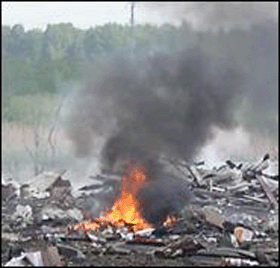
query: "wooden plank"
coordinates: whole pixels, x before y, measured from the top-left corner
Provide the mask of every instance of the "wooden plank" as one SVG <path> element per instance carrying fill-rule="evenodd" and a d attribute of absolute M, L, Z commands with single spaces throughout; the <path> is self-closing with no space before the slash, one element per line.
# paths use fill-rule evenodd
<path fill-rule="evenodd" d="M 278 209 L 278 203 L 276 199 L 272 193 L 270 189 L 263 179 L 262 176 L 258 175 L 256 175 L 257 180 L 258 180 L 267 196 L 271 203 L 273 204 L 274 208 Z"/>

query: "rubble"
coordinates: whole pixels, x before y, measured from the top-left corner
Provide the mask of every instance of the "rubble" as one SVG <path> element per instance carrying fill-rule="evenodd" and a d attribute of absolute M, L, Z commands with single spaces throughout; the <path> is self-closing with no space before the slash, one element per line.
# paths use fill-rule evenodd
<path fill-rule="evenodd" d="M 2 202 L 4 201 L 8 201 L 12 198 L 16 196 L 18 197 L 20 194 L 20 185 L 11 178 L 12 177 L 7 174 L 3 174 L 2 172 L 1 177 L 1 192 Z"/>
<path fill-rule="evenodd" d="M 45 251 L 28 252 L 24 253 L 22 252 L 20 256 L 12 258 L 10 261 L 5 264 L 5 266 L 33 266 L 37 267 L 40 266 L 63 266 L 63 261 L 62 263 L 61 257 L 58 253 L 57 247 L 53 246 L 48 246 Z"/>
<path fill-rule="evenodd" d="M 67 171 L 62 169 L 61 171 L 52 171 L 44 172 L 33 178 L 22 186 L 24 187 L 22 190 L 24 196 L 27 197 L 43 198 L 51 197 L 54 200 L 63 202 L 67 202 L 68 196 L 71 195 L 71 185 L 69 181 L 63 180 L 61 176 Z M 70 200 L 71 203 L 71 197 Z"/>
<path fill-rule="evenodd" d="M 82 212 L 78 209 L 76 208 L 65 210 L 63 210 L 55 206 L 51 205 L 43 208 L 39 216 L 41 221 L 52 220 L 61 219 L 59 220 L 68 219 L 73 219 L 77 221 L 81 221 L 83 218 Z"/>
<path fill-rule="evenodd" d="M 191 190 L 195 196 L 195 202 L 178 212 L 174 221 L 168 224 L 133 231 L 131 224 L 124 222 L 123 227 L 105 223 L 97 230 L 74 230 L 70 228 L 71 224 L 83 222 L 86 218 L 81 200 L 93 200 L 103 193 L 119 190 L 122 177 L 112 174 L 104 174 L 93 177 L 98 183 L 84 186 L 80 190 L 84 194 L 73 198 L 71 183 L 62 179 L 63 171 L 42 173 L 28 183 L 20 185 L 16 183 L 9 177 L 2 180 L 2 266 L 51 266 L 76 265 L 80 266 L 93 265 L 121 265 L 126 264 L 161 265 L 172 266 L 176 265 L 189 266 L 279 266 L 278 251 L 279 214 L 278 207 L 278 185 L 277 176 L 264 174 L 269 162 L 269 158 L 266 154 L 261 161 L 255 164 L 248 165 L 241 163 L 235 163 L 229 160 L 222 166 L 216 169 L 210 170 L 205 169 L 203 165 L 175 162 L 171 163 L 184 171 L 184 178 L 190 185 Z M 40 243 L 45 243 L 44 248 Z"/>
<path fill-rule="evenodd" d="M 59 244 L 57 243 L 56 245 L 59 253 L 64 256 L 65 256 L 70 259 L 74 258 L 77 259 L 84 259 L 85 257 L 85 256 L 80 250 L 67 245 Z"/>
<path fill-rule="evenodd" d="M 33 219 L 32 213 L 32 209 L 29 205 L 23 206 L 19 204 L 20 205 L 17 205 L 15 213 L 12 216 L 12 220 L 17 221 L 21 221 L 24 225 L 25 226 L 32 223 Z"/>
<path fill-rule="evenodd" d="M 26 253 L 22 253 L 22 255 L 20 257 L 14 258 L 7 263 L 6 262 L 5 266 L 44 266 L 44 264 L 42 260 L 41 252 L 37 251 L 38 252 Z"/>

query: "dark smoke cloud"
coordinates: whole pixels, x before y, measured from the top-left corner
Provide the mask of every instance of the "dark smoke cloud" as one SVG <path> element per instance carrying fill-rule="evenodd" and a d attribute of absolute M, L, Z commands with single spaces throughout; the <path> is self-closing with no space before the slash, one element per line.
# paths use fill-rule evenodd
<path fill-rule="evenodd" d="M 211 29 L 216 30 L 222 28 L 229 31 L 229 42 L 219 42 L 219 46 L 225 48 L 230 43 L 233 47 L 244 42 L 240 36 L 239 30 L 239 37 L 229 30 L 237 28 L 242 29 L 244 35 L 247 35 L 244 45 L 244 49 L 251 48 L 248 52 L 248 59 L 243 61 L 244 66 L 250 66 L 250 70 L 248 71 L 246 85 L 244 85 L 244 108 L 240 122 L 247 130 L 255 136 L 260 135 L 270 139 L 273 143 L 278 144 L 278 134 L 279 130 L 278 123 L 278 51 L 279 44 L 278 27 L 278 2 L 143 2 L 139 4 L 153 16 L 157 11 L 163 22 L 175 23 L 179 24 L 184 20 L 193 25 L 192 31 L 203 31 Z M 233 54 L 237 59 L 240 56 L 233 50 L 228 52 Z"/>
<path fill-rule="evenodd" d="M 80 156 L 90 156 L 93 143 L 93 138 L 96 134 L 103 135 L 106 139 L 101 156 L 103 168 L 114 170 L 119 163 L 135 160 L 144 163 L 147 171 L 148 184 L 139 194 L 144 217 L 150 222 L 158 223 L 172 211 L 177 211 L 192 198 L 185 182 L 164 173 L 158 158 L 163 154 L 191 161 L 211 136 L 211 127 L 231 128 L 235 126 L 234 116 L 235 108 L 235 99 L 240 92 L 240 87 L 243 82 L 243 76 L 239 69 L 232 62 L 225 60 L 219 60 L 203 53 L 198 47 L 172 55 L 166 54 L 157 54 L 149 58 L 132 60 L 124 55 L 118 55 L 99 64 L 94 76 L 88 79 L 86 86 L 77 99 L 72 123 L 69 133 L 76 146 L 76 153 Z"/>
<path fill-rule="evenodd" d="M 143 2 L 142 4 L 147 9 L 153 11 L 157 11 L 165 21 L 174 22 L 180 22 L 183 20 L 190 22 L 196 29 L 203 30 L 209 29 L 210 27 L 224 26 L 228 27 L 235 26 L 247 27 L 252 24 L 267 22 L 268 20 L 278 21 L 278 2 Z"/>
<path fill-rule="evenodd" d="M 91 150 L 93 132 L 101 133 L 108 138 L 103 151 L 103 164 L 112 169 L 118 158 L 156 159 L 163 153 L 191 160 L 211 135 L 210 127 L 214 125 L 224 128 L 234 127 L 234 100 L 243 81 L 241 74 L 231 61 L 218 61 L 205 54 L 197 47 L 174 55 L 159 54 L 145 60 L 131 60 L 125 56 L 117 56 L 99 65 L 98 75 L 89 81 L 77 104 L 72 127 L 70 133 L 75 143 L 78 155 L 89 155 Z"/>
<path fill-rule="evenodd" d="M 169 215 L 172 213 L 177 212 L 184 208 L 188 204 L 194 202 L 194 196 L 191 192 L 188 185 L 184 180 L 166 173 L 159 171 L 154 179 L 143 188 L 141 190 L 137 197 L 140 202 L 142 215 L 151 223 L 155 224 L 159 223 Z"/>

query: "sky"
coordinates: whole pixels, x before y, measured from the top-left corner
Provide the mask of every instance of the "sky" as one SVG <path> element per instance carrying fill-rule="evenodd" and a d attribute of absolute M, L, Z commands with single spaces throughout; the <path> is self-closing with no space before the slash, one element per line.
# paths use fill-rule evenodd
<path fill-rule="evenodd" d="M 64 23 L 71 22 L 76 28 L 87 29 L 91 26 L 100 25 L 110 22 L 115 22 L 123 24 L 130 22 L 130 8 L 131 4 L 127 2 L 55 2 L 16 2 L 2 1 L 2 25 L 12 25 L 20 23 L 24 26 L 25 30 L 29 30 L 34 28 L 38 28 L 44 30 L 48 24 Z M 160 15 L 155 11 L 147 12 L 147 8 L 139 2 L 136 2 L 135 7 L 135 23 L 151 22 L 156 23 L 163 20 L 159 18 Z"/>

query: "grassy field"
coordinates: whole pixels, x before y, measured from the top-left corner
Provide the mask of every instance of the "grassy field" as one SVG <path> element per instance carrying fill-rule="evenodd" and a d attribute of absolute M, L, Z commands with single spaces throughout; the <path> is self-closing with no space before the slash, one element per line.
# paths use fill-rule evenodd
<path fill-rule="evenodd" d="M 61 101 L 61 96 L 49 95 L 36 95 L 16 96 L 12 97 L 10 104 L 10 111 L 14 116 L 15 121 L 2 120 L 2 171 L 11 173 L 16 179 L 23 180 L 27 177 L 33 176 L 34 172 L 34 163 L 36 163 L 42 168 L 46 170 L 53 169 L 64 169 L 75 170 L 75 177 L 81 178 L 87 176 L 97 168 L 98 152 L 103 143 L 102 138 L 93 137 L 98 145 L 93 156 L 86 159 L 80 159 L 76 158 L 74 144 L 69 138 L 65 127 L 67 122 L 67 112 L 58 116 L 54 116 L 57 109 Z M 273 161 L 278 161 L 278 143 L 273 142 L 266 137 L 254 134 L 250 135 L 240 128 L 230 132 L 217 131 L 216 136 L 208 147 L 204 151 L 200 159 L 212 164 L 229 159 L 239 161 L 258 161 L 265 153 L 269 152 Z M 52 150 L 49 141 L 50 130 L 54 119 L 57 119 L 55 130 L 52 137 L 52 143 L 55 149 L 55 155 Z M 63 109 L 67 111 L 71 111 L 71 97 L 69 102 L 63 105 Z"/>

